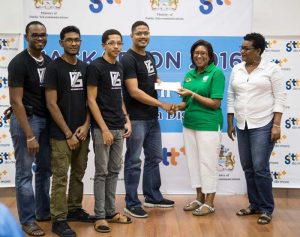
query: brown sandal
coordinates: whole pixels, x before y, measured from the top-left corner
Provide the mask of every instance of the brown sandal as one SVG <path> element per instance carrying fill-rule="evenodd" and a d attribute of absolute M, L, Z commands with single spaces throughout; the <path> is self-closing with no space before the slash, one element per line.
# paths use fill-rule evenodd
<path fill-rule="evenodd" d="M 128 224 L 132 223 L 132 222 L 131 218 L 125 215 L 118 213 L 115 214 L 115 215 L 110 218 L 111 217 L 106 218 L 107 222 L 112 223 Z"/>
<path fill-rule="evenodd" d="M 103 219 L 99 219 L 101 220 L 97 220 L 94 224 L 94 229 L 98 232 L 103 233 L 107 233 L 111 231 L 111 228 L 109 226 L 107 221 Z"/>
<path fill-rule="evenodd" d="M 44 236 L 45 234 L 45 232 L 38 226 L 36 222 L 33 222 L 27 225 L 22 225 L 22 227 L 23 231 L 27 234 L 31 236 Z"/>
<path fill-rule="evenodd" d="M 248 208 L 242 209 L 237 212 L 236 215 L 241 216 L 245 216 L 249 215 L 260 214 L 260 211 L 254 209 L 249 206 Z"/>

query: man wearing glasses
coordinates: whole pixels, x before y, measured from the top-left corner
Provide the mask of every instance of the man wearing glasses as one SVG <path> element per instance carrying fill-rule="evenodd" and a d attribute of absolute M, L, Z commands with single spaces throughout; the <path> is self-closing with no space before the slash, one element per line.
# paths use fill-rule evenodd
<path fill-rule="evenodd" d="M 131 133 L 131 125 L 122 96 L 123 74 L 123 69 L 121 64 L 116 60 L 122 48 L 122 37 L 119 31 L 111 29 L 104 32 L 102 36 L 102 46 L 105 51 L 103 57 L 100 57 L 93 61 L 88 68 L 87 75 L 88 79 L 88 101 L 89 107 L 93 115 L 92 126 L 92 134 L 95 156 L 95 175 L 94 184 L 95 206 L 94 210 L 97 220 L 94 226 L 96 231 L 101 232 L 110 232 L 111 229 L 107 222 L 121 223 L 126 224 L 131 222 L 131 218 L 116 212 L 115 207 L 115 195 L 119 171 L 121 170 L 122 164 L 122 154 L 124 138 L 128 138 Z"/>
<path fill-rule="evenodd" d="M 87 64 L 79 60 L 76 56 L 80 49 L 81 42 L 79 29 L 74 26 L 66 26 L 60 33 L 60 44 L 64 50 L 64 54 L 48 65 L 45 75 L 46 98 L 47 106 L 51 115 L 50 133 L 51 141 L 51 167 L 53 175 L 51 191 L 51 202 L 50 207 L 52 222 L 52 232 L 60 236 L 76 237 L 76 233 L 68 225 L 67 221 L 72 221 L 93 222 L 94 218 L 87 213 L 82 209 L 83 189 L 83 184 L 82 180 L 87 166 L 87 160 L 88 156 L 90 117 L 87 106 L 86 93 L 86 72 Z M 66 195 L 69 166 L 71 166 L 68 194 L 68 199 Z"/>
<path fill-rule="evenodd" d="M 142 21 L 138 21 L 133 24 L 131 29 L 132 47 L 124 55 L 121 60 L 124 70 L 124 79 L 125 83 L 124 98 L 125 103 L 128 110 L 132 126 L 132 134 L 126 141 L 127 149 L 125 156 L 124 179 L 125 177 L 126 198 L 125 196 L 126 205 L 125 212 L 134 217 L 141 218 L 146 218 L 149 214 L 141 207 L 141 203 L 138 197 L 137 190 L 139 183 L 141 171 L 141 161 L 140 156 L 143 147 L 145 156 L 143 178 L 143 193 L 145 198 L 144 207 L 174 207 L 174 202 L 163 197 L 160 191 L 161 182 L 159 164 L 162 159 L 162 153 L 161 132 L 158 120 L 158 107 L 168 111 L 173 110 L 173 105 L 168 103 L 162 102 L 157 99 L 157 93 L 154 88 L 154 84 L 159 81 L 154 59 L 150 52 L 145 51 L 150 39 L 149 25 Z"/>
<path fill-rule="evenodd" d="M 50 204 L 49 191 L 51 171 L 50 168 L 50 150 L 48 128 L 48 121 L 44 93 L 44 72 L 51 59 L 41 52 L 44 48 L 47 42 L 46 26 L 38 21 L 33 21 L 27 24 L 25 37 L 29 47 L 12 59 L 8 66 L 8 80 L 10 99 L 13 112 L 10 119 L 10 131 L 15 152 L 16 166 L 16 173 L 15 180 L 17 205 L 20 222 L 24 231 L 29 235 L 41 236 L 46 233 L 36 224 L 36 221 L 45 221 L 50 219 Z M 32 186 L 32 165 L 34 161 L 36 165 L 35 174 L 35 195 Z"/>

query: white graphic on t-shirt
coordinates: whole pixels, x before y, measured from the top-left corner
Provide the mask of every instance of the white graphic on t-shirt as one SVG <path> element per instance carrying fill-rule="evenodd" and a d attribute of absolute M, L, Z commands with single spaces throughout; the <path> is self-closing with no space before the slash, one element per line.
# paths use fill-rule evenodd
<path fill-rule="evenodd" d="M 69 72 L 71 83 L 71 90 L 73 90 L 77 88 L 83 88 L 83 83 L 82 78 L 79 78 L 82 76 L 81 72 Z"/>
<path fill-rule="evenodd" d="M 145 64 L 147 68 L 148 74 L 152 74 L 153 76 L 154 70 L 154 66 L 153 68 L 152 61 L 150 60 L 146 60 L 148 61 L 144 61 Z"/>
<path fill-rule="evenodd" d="M 37 68 L 38 73 L 41 86 L 43 83 L 44 85 L 44 77 L 46 68 Z"/>
<path fill-rule="evenodd" d="M 120 73 L 118 72 L 110 72 L 111 80 L 112 87 L 120 87 L 121 85 Z"/>

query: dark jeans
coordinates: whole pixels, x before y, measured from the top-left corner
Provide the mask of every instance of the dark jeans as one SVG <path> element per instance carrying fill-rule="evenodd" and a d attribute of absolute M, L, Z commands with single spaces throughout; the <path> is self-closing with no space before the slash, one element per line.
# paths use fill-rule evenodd
<path fill-rule="evenodd" d="M 41 117 L 34 115 L 28 117 L 28 121 L 39 144 L 39 153 L 34 156 L 28 153 L 26 137 L 21 127 L 13 113 L 10 120 L 10 131 L 15 152 L 16 166 L 16 173 L 15 177 L 16 189 L 16 197 L 19 217 L 21 224 L 26 225 L 32 223 L 38 218 L 42 219 L 48 217 L 50 214 L 50 201 L 49 192 L 51 171 L 50 166 L 50 157 L 49 130 L 48 124 L 46 118 Z M 35 193 L 33 192 L 32 181 L 32 165 L 34 161 L 36 165 L 35 178 Z"/>
<path fill-rule="evenodd" d="M 269 162 L 270 156 L 276 142 L 270 140 L 271 136 L 271 132 L 273 120 L 265 126 L 259 128 L 253 129 L 249 129 L 241 130 L 237 128 L 237 132 L 238 146 L 241 163 L 243 169 L 245 173 L 245 177 L 246 179 L 248 196 L 251 208 L 272 214 L 274 207 L 274 203 L 272 191 L 272 180 L 270 172 L 270 166 Z"/>
<path fill-rule="evenodd" d="M 143 175 L 143 193 L 146 199 L 150 201 L 161 201 L 163 197 L 160 191 L 161 181 L 159 165 L 162 159 L 162 153 L 161 132 L 159 123 L 156 118 L 153 120 L 141 120 L 137 121 L 135 120 L 131 121 L 132 129 L 132 134 L 126 142 L 127 148 L 125 156 L 125 165 L 124 172 L 126 195 L 125 199 L 127 208 L 142 205 L 138 198 L 137 190 L 139 183 L 141 171 L 141 161 L 140 156 L 143 147 L 145 157 Z"/>

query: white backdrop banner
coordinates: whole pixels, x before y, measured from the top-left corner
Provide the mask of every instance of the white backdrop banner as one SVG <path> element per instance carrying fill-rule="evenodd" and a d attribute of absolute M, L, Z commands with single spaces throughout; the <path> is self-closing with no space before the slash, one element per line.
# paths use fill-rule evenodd
<path fill-rule="evenodd" d="M 300 37 L 268 37 L 266 41 L 266 52 L 263 54 L 265 58 L 278 64 L 281 68 L 283 72 L 285 86 L 288 96 L 286 110 L 283 115 L 281 127 L 282 129 L 281 139 L 277 143 L 271 157 L 271 171 L 273 178 L 273 187 L 296 188 L 300 188 L 300 149 L 299 145 L 300 135 L 300 106 L 299 102 L 300 94 L 300 69 L 299 65 L 300 51 Z"/>
<path fill-rule="evenodd" d="M 124 36 L 124 46 L 120 57 L 131 47 L 130 33 L 132 23 L 138 20 L 144 20 L 149 24 L 152 37 L 148 48 L 153 54 L 156 60 L 158 71 L 163 81 L 182 82 L 184 75 L 191 67 L 189 51 L 192 44 L 200 38 L 210 41 L 214 48 L 217 65 L 224 71 L 227 83 L 232 68 L 235 64 L 241 62 L 239 47 L 242 41 L 242 36 L 250 31 L 252 15 L 252 0 L 236 1 L 222 0 L 111 0 L 24 0 L 25 14 L 25 24 L 34 20 L 39 20 L 46 25 L 49 36 L 45 52 L 54 59 L 62 54 L 62 49 L 58 43 L 60 30 L 67 25 L 75 25 L 80 28 L 82 35 L 82 46 L 78 57 L 88 63 L 102 55 L 103 51 L 101 47 L 101 35 L 106 29 L 114 28 L 120 31 Z M 162 178 L 162 192 L 167 193 L 195 193 L 190 184 L 182 137 L 182 113 L 178 113 L 174 116 L 169 116 L 164 112 L 160 110 L 159 117 L 162 130 L 163 147 L 162 152 L 161 174 Z M 224 122 L 222 148 L 219 157 L 219 178 L 218 193 L 225 193 L 229 194 L 242 193 L 246 191 L 244 176 L 240 164 L 236 144 L 227 139 L 226 130 L 226 93 L 222 104 L 225 121 Z M 91 149 L 88 166 L 84 180 L 85 186 L 84 193 L 93 193 L 94 160 L 91 143 Z M 175 92 L 163 91 L 159 95 L 159 99 L 167 102 L 178 103 L 181 99 Z M 118 193 L 124 193 L 123 171 L 119 174 Z"/>
<path fill-rule="evenodd" d="M 15 171 L 15 164 L 14 151 L 9 131 L 9 121 L 3 115 L 4 110 L 9 107 L 9 95 L 8 90 L 7 71 L 7 67 L 10 61 L 13 57 L 19 53 L 19 46 L 20 34 L 0 34 L 0 187 L 13 187 L 15 182 L 14 183 Z"/>

